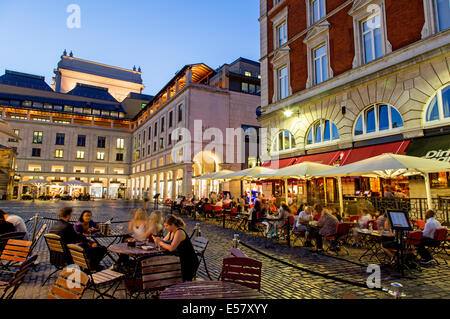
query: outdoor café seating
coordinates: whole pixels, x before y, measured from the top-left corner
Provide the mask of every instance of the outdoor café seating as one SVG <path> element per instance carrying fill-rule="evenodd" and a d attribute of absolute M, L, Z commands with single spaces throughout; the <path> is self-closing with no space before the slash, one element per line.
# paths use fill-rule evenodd
<path fill-rule="evenodd" d="M 124 274 L 108 269 L 96 272 L 91 268 L 84 249 L 78 245 L 68 244 L 67 247 L 72 257 L 74 263 L 86 272 L 90 278 L 88 288 L 94 290 L 94 294 L 98 293 L 97 299 L 107 297 L 114 298 L 114 295 L 119 286 L 121 282 L 120 281 L 124 275 Z M 100 287 L 106 287 L 106 289 L 100 292 Z M 112 294 L 107 293 L 111 290 L 113 290 Z"/>
<path fill-rule="evenodd" d="M 12 299 L 17 290 L 22 283 L 26 274 L 34 264 L 37 258 L 37 255 L 35 255 L 25 259 L 25 261 L 21 263 L 16 272 L 12 276 L 8 282 L 0 281 L 0 291 L 3 290 L 0 295 L 0 299 Z"/>
<path fill-rule="evenodd" d="M 55 283 L 50 290 L 47 299 L 79 299 L 82 297 L 85 290 L 88 286 L 90 279 L 88 275 L 82 271 L 78 269 L 71 267 L 65 267 L 60 273 Z M 75 275 L 73 274 L 75 271 L 79 272 Z"/>

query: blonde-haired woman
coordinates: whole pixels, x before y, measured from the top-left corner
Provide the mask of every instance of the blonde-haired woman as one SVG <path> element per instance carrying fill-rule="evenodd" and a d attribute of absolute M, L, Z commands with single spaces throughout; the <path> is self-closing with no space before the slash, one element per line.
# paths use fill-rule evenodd
<path fill-rule="evenodd" d="M 162 212 L 160 211 L 153 211 L 150 215 L 148 222 L 147 236 L 145 236 L 149 239 L 153 236 L 162 236 L 163 234 L 162 229 L 163 231 L 163 221 Z"/>
<path fill-rule="evenodd" d="M 132 237 L 137 241 L 145 241 L 148 237 L 148 219 L 146 211 L 143 209 L 138 209 L 134 211 L 134 215 L 132 219 L 130 221 L 128 227 L 129 232 Z"/>

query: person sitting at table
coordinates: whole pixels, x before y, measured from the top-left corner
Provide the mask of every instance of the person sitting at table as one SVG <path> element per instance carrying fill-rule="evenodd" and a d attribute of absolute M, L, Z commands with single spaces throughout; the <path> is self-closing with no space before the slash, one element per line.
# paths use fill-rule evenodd
<path fill-rule="evenodd" d="M 15 228 L 13 224 L 9 222 L 6 221 L 5 214 L 1 209 L 0 211 L 0 235 L 12 232 L 15 232 Z"/>
<path fill-rule="evenodd" d="M 253 231 L 257 231 L 256 227 L 256 223 L 259 222 L 260 215 L 262 214 L 262 210 L 261 201 L 257 200 L 254 205 L 250 210 L 249 213 L 249 220 L 250 222 L 248 226 L 248 230 Z"/>
<path fill-rule="evenodd" d="M 93 235 L 99 234 L 99 229 L 96 223 L 92 220 L 92 212 L 89 210 L 84 210 L 81 214 L 78 222 L 74 225 L 74 229 L 77 233 L 82 234 L 95 234 Z"/>
<path fill-rule="evenodd" d="M 372 219 L 372 215 L 369 213 L 368 209 L 362 209 L 363 215 L 359 218 L 357 227 L 354 227 L 353 230 L 353 241 L 352 247 L 360 247 L 359 242 L 359 235 L 358 231 L 359 231 L 366 228 L 368 221 Z"/>
<path fill-rule="evenodd" d="M 159 237 L 163 236 L 163 221 L 162 212 L 160 211 L 153 211 L 150 215 L 149 219 L 148 220 L 148 224 L 146 238 L 150 240 L 152 239 L 152 236 L 159 236 Z"/>
<path fill-rule="evenodd" d="M 292 214 L 289 208 L 285 202 L 282 202 L 281 206 L 278 211 L 274 214 L 277 219 L 274 223 L 274 232 L 276 237 L 279 236 L 280 230 L 281 229 L 282 231 L 286 224 L 288 216 Z"/>
<path fill-rule="evenodd" d="M 128 241 L 144 241 L 147 239 L 148 233 L 147 235 L 148 229 L 148 220 L 147 215 L 145 210 L 141 209 L 137 209 L 134 211 L 134 215 L 133 217 L 130 221 L 128 227 L 129 232 L 132 238 L 133 239 L 128 239 Z"/>
<path fill-rule="evenodd" d="M 180 257 L 181 269 L 183 281 L 191 281 L 195 275 L 198 264 L 198 259 L 188 234 L 184 231 L 185 224 L 183 220 L 172 215 L 168 215 L 164 221 L 164 226 L 168 233 L 162 240 L 160 237 L 153 236 L 154 242 L 162 248 L 174 253 L 176 255 Z"/>
<path fill-rule="evenodd" d="M 426 211 L 425 215 L 426 221 L 425 227 L 423 231 L 423 235 L 419 245 L 417 251 L 421 258 L 420 261 L 422 263 L 427 264 L 433 261 L 433 259 L 430 253 L 425 246 L 431 245 L 430 244 L 434 243 L 434 234 L 436 230 L 441 227 L 441 223 L 434 218 L 435 214 L 431 209 Z"/>
<path fill-rule="evenodd" d="M 55 234 L 60 236 L 62 241 L 65 245 L 70 244 L 76 244 L 84 249 L 86 256 L 89 261 L 91 268 L 98 271 L 103 269 L 100 263 L 107 251 L 106 247 L 98 245 L 97 243 L 88 240 L 84 235 L 80 234 L 75 231 L 73 226 L 70 222 L 72 211 L 72 207 L 62 207 L 58 212 L 58 220 L 53 224 L 49 230 L 49 233 Z M 70 254 L 66 255 L 67 260 L 72 260 Z"/>
<path fill-rule="evenodd" d="M 4 214 L 4 218 L 6 222 L 13 224 L 14 228 L 13 232 L 24 232 L 25 234 L 23 240 L 29 241 L 29 237 L 27 229 L 24 220 L 19 216 L 11 214 L 4 213 L 0 208 L 0 211 Z M 10 226 L 5 226 L 8 227 Z"/>
<path fill-rule="evenodd" d="M 314 220 L 318 221 L 320 219 L 322 212 L 322 205 L 318 204 L 314 204 L 313 209 L 313 214 Z"/>
<path fill-rule="evenodd" d="M 375 215 L 377 222 L 377 230 L 381 231 L 384 230 L 387 218 L 387 214 L 385 213 L 381 214 L 378 210 L 376 213 L 375 211 Z"/>
<path fill-rule="evenodd" d="M 388 198 L 394 198 L 394 194 L 392 192 L 392 188 L 388 185 L 384 187 L 384 190 L 383 197 Z"/>
<path fill-rule="evenodd" d="M 381 241 L 381 248 L 384 252 L 386 255 L 390 257 L 391 261 L 394 261 L 395 257 L 395 253 L 394 252 L 399 248 L 399 244 L 396 241 L 394 236 L 382 236 Z M 387 233 L 391 233 L 391 226 L 388 218 L 386 218 L 383 227 L 385 235 Z"/>
<path fill-rule="evenodd" d="M 322 238 L 336 234 L 336 227 L 339 222 L 337 218 L 331 214 L 331 212 L 327 209 L 322 209 L 322 215 L 317 224 L 319 230 L 315 234 L 316 247 L 318 251 L 323 251 L 322 242 Z M 336 251 L 335 243 L 333 241 L 329 250 Z"/>
<path fill-rule="evenodd" d="M 305 242 L 304 246 L 307 247 L 313 247 L 311 240 L 312 237 L 310 231 L 309 222 L 313 221 L 314 219 L 311 206 L 306 206 L 305 204 L 304 209 L 304 210 L 300 212 L 295 226 L 297 230 L 305 230 Z"/>

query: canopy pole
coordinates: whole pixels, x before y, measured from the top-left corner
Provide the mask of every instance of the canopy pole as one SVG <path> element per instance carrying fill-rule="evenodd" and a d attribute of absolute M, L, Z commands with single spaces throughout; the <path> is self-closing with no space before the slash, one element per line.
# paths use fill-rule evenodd
<path fill-rule="evenodd" d="M 433 209 L 432 197 L 431 192 L 430 186 L 429 173 L 425 173 L 424 175 L 425 183 L 426 193 L 427 199 L 428 209 Z"/>
<path fill-rule="evenodd" d="M 339 199 L 340 211 L 342 215 L 344 214 L 344 210 L 343 195 L 342 182 L 341 177 L 337 177 L 338 183 Z"/>
<path fill-rule="evenodd" d="M 327 188 L 326 181 L 326 177 L 323 177 L 324 194 L 324 198 L 325 206 L 327 206 Z"/>
<path fill-rule="evenodd" d="M 286 179 L 284 180 L 285 184 L 285 200 L 287 206 L 288 204 L 288 180 Z"/>

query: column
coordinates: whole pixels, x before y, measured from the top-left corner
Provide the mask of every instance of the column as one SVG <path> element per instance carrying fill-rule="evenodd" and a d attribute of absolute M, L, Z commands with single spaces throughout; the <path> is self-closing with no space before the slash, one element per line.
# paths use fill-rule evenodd
<path fill-rule="evenodd" d="M 172 200 L 175 200 L 176 198 L 176 170 L 172 171 L 172 195 L 171 193 Z"/>
<path fill-rule="evenodd" d="M 187 196 L 188 194 L 192 193 L 192 165 L 186 165 L 186 166 L 183 170 L 183 196 Z"/>
<path fill-rule="evenodd" d="M 110 199 L 110 179 L 111 178 L 107 177 L 107 193 L 105 197 L 106 199 Z"/>
<path fill-rule="evenodd" d="M 23 177 L 21 176 L 19 180 L 18 196 L 18 199 L 21 200 L 21 197 L 23 189 L 23 184 L 21 182 L 23 181 Z"/>
<path fill-rule="evenodd" d="M 164 182 L 164 184 L 163 197 L 162 195 L 163 200 L 166 200 L 167 198 L 167 193 L 168 187 L 167 183 L 168 181 L 167 176 L 167 172 L 164 172 L 163 178 Z"/>

